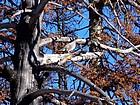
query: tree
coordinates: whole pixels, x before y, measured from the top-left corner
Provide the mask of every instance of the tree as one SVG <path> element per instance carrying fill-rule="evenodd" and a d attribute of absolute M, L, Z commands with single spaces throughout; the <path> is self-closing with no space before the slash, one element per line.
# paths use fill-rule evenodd
<path fill-rule="evenodd" d="M 48 104 L 61 105 L 59 104 L 68 105 L 66 104 L 81 105 L 85 104 L 88 105 L 111 105 L 118 104 L 127 105 L 131 104 L 138 105 L 140 101 L 140 55 L 139 14 L 140 4 L 138 0 L 134 1 L 130 0 L 88 0 L 90 1 L 82 0 L 72 0 L 68 1 L 62 0 L 1 0 L 0 3 L 0 45 L 0 84 L 1 82 L 0 91 L 0 104 L 21 105 L 31 105 Z"/>

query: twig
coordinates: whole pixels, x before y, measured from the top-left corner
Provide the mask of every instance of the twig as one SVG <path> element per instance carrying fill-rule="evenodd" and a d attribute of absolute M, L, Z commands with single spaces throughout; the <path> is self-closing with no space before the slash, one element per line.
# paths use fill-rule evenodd
<path fill-rule="evenodd" d="M 64 6 L 55 2 L 50 1 L 47 3 L 52 4 L 63 8 Z M 76 11 L 75 12 L 83 18 L 87 20 L 90 20 L 88 19 L 81 14 L 80 12 Z M 65 8 L 71 11 L 73 11 L 75 9 L 68 7 Z"/>
<path fill-rule="evenodd" d="M 72 95 L 73 96 L 75 92 L 75 91 L 74 89 L 69 96 L 68 98 L 70 99 Z"/>
<path fill-rule="evenodd" d="M 113 5 L 111 1 L 112 0 L 109 0 L 110 5 L 113 11 L 118 23 L 120 27 L 122 26 L 119 19 L 115 9 L 114 10 Z"/>
<path fill-rule="evenodd" d="M 129 3 L 135 7 L 139 9 L 140 9 L 140 5 L 139 5 L 135 2 L 133 1 L 135 0 L 128 0 Z"/>

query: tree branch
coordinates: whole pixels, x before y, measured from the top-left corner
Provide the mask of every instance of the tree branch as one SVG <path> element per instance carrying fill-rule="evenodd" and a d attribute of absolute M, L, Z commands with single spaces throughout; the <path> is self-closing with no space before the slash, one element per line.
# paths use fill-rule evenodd
<path fill-rule="evenodd" d="M 105 94 L 106 93 L 94 84 L 88 79 L 71 71 L 69 71 L 62 67 L 58 66 L 52 66 L 45 65 L 37 67 L 40 71 L 47 71 L 52 72 L 53 71 L 62 72 L 62 73 L 70 75 L 82 81 L 88 85 L 90 86 L 90 88 L 96 91 L 100 94 L 101 94 L 102 97 L 106 97 L 109 101 L 110 100 L 109 96 Z"/>
<path fill-rule="evenodd" d="M 116 18 L 119 26 L 121 27 L 122 26 L 120 21 L 118 17 L 118 15 L 115 9 L 114 8 L 112 3 L 111 0 L 109 0 L 110 5 Z"/>
<path fill-rule="evenodd" d="M 4 42 L 8 42 L 14 44 L 15 40 L 8 38 L 9 37 L 5 37 L 1 35 L 0 36 L 0 40 L 2 40 Z"/>
<path fill-rule="evenodd" d="M 26 9 L 25 7 L 25 10 L 20 10 L 13 14 L 10 19 L 11 19 L 12 22 L 12 18 L 13 20 L 16 16 L 21 14 L 25 12 L 32 12 L 32 10 L 30 9 Z"/>
<path fill-rule="evenodd" d="M 97 47 L 99 46 L 104 49 L 113 51 L 121 53 L 132 53 L 136 55 L 140 56 L 140 54 L 139 54 L 135 52 L 134 51 L 136 47 L 138 50 L 140 47 L 140 45 L 136 45 L 134 49 L 134 47 L 129 48 L 124 50 L 118 48 L 114 48 L 106 45 L 105 44 L 101 44 L 98 40 L 100 39 L 96 38 L 98 39 L 95 39 L 95 41 L 91 41 L 86 39 L 75 39 L 68 37 L 55 37 L 53 38 L 46 38 L 41 40 L 40 46 L 46 45 L 44 44 L 46 43 L 50 43 L 54 41 L 55 41 L 70 42 L 74 40 L 76 41 L 76 44 L 83 44 L 90 43 L 87 45 L 91 46 L 90 45 L 98 46 Z M 44 58 L 47 58 L 47 56 L 50 56 L 46 54 L 46 57 Z M 69 54 L 64 55 L 66 56 Z M 68 42 L 67 46 L 69 44 Z M 58 55 L 57 58 L 59 58 Z M 56 58 L 55 60 L 57 60 Z"/>
<path fill-rule="evenodd" d="M 70 53 L 64 54 L 46 54 L 42 55 L 45 57 L 39 57 L 38 55 L 38 59 L 40 63 L 40 65 L 46 64 L 50 64 L 57 63 L 60 65 L 61 65 L 67 62 L 68 61 L 78 61 L 87 60 L 95 58 L 97 58 L 102 55 L 102 52 L 88 52 L 84 54 L 80 54 L 79 56 L 73 56 L 75 55 Z"/>
<path fill-rule="evenodd" d="M 89 20 L 89 19 L 85 17 L 78 11 L 74 8 L 71 8 L 67 6 L 68 7 L 65 7 L 62 5 L 58 3 L 51 1 L 47 2 L 50 4 L 52 4 L 58 6 L 62 8 L 66 8 L 66 9 L 71 11 L 75 11 L 78 15 L 87 20 Z"/>
<path fill-rule="evenodd" d="M 17 104 L 19 105 L 23 105 L 31 103 L 34 99 L 41 95 L 49 93 L 53 93 L 60 94 L 70 95 L 73 91 L 74 90 L 68 90 L 54 89 L 41 89 L 28 95 L 24 97 L 20 103 Z M 77 91 L 74 91 L 73 96 L 78 96 L 88 100 L 90 100 L 97 103 L 99 102 L 99 100 L 103 101 L 107 101 L 105 99 L 93 96 Z M 113 104 L 109 102 L 105 102 L 109 105 L 113 105 Z"/>
<path fill-rule="evenodd" d="M 140 56 L 140 54 L 137 53 L 132 50 L 134 50 L 136 49 L 132 47 L 124 50 L 122 50 L 118 48 L 114 48 L 103 44 L 99 43 L 100 47 L 104 49 L 113 51 L 121 53 L 132 53 L 136 55 Z M 134 47 L 139 48 L 140 48 L 140 45 L 138 45 Z"/>
<path fill-rule="evenodd" d="M 33 16 L 32 16 L 30 21 L 29 26 L 32 26 L 36 20 L 38 17 L 39 19 L 39 17 L 43 11 L 45 6 L 48 2 L 50 0 L 41 0 L 41 1 L 35 10 L 34 12 L 33 10 Z"/>
<path fill-rule="evenodd" d="M 5 57 L 0 59 L 0 64 L 3 64 L 5 62 L 13 60 L 12 59 L 12 57 Z"/>
<path fill-rule="evenodd" d="M 14 0 L 8 0 L 8 2 L 9 2 L 13 5 L 17 7 L 19 6 L 17 4 L 12 1 Z"/>
<path fill-rule="evenodd" d="M 40 40 L 39 47 L 43 46 L 54 41 L 61 42 L 70 42 L 76 39 L 75 37 L 54 37 L 50 38 L 45 38 Z"/>
<path fill-rule="evenodd" d="M 12 81 L 12 85 L 13 83 L 15 87 L 16 85 L 16 76 L 15 78 L 16 74 L 12 69 L 8 67 L 4 67 L 0 66 L 0 77 L 4 78 L 11 83 Z"/>
<path fill-rule="evenodd" d="M 0 29 L 7 28 L 12 28 L 16 29 L 17 24 L 13 23 L 4 23 L 0 24 Z"/>
<path fill-rule="evenodd" d="M 135 1 L 131 0 L 128 0 L 129 4 L 135 7 L 140 10 L 140 5 L 138 5 Z"/>

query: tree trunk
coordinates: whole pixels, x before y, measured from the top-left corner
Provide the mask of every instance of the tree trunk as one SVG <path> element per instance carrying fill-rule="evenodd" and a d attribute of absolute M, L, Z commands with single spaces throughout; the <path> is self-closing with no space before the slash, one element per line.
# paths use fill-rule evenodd
<path fill-rule="evenodd" d="M 38 90 L 38 85 L 37 78 L 38 73 L 36 69 L 35 70 L 34 65 L 38 65 L 37 57 L 39 52 L 38 44 L 40 37 L 40 22 L 38 18 L 36 22 L 36 23 L 32 29 L 29 25 L 29 22 L 31 17 L 31 13 L 23 13 L 21 16 L 20 22 L 17 28 L 17 37 L 15 47 L 15 56 L 14 67 L 16 71 L 17 69 L 17 76 L 18 74 L 17 83 L 16 101 L 16 104 L 17 104 L 21 101 L 23 97 L 32 92 Z M 39 105 L 38 100 L 38 98 L 31 103 L 31 105 Z M 29 3 L 29 6 L 27 5 L 28 8 L 32 8 L 32 5 Z M 32 0 L 30 1 L 31 3 L 32 1 Z M 15 105 L 15 103 L 13 103 L 14 105 Z"/>
<path fill-rule="evenodd" d="M 89 27 L 90 25 L 89 31 L 89 35 L 91 40 L 93 40 L 100 34 L 98 29 L 99 29 L 100 26 L 102 29 L 102 22 L 101 17 L 97 14 L 90 8 L 89 11 L 89 20 L 90 18 Z M 97 3 L 96 4 L 93 0 L 91 1 L 90 2 L 91 5 L 95 5 L 97 10 L 101 15 L 102 13 L 102 9 L 104 5 L 104 3 L 102 1 Z M 92 46 L 88 49 L 92 52 L 96 51 L 95 47 L 93 46 Z"/>
<path fill-rule="evenodd" d="M 90 25 L 89 32 L 89 36 L 92 41 L 96 40 L 99 35 L 101 34 L 101 30 L 98 29 L 102 27 L 102 22 L 101 17 L 97 14 L 90 8 L 89 11 L 89 20 L 90 18 L 89 27 Z M 93 67 L 95 72 L 99 70 L 97 69 L 100 69 L 101 65 L 99 65 L 100 59 L 92 59 L 90 63 L 90 66 Z M 102 14 L 102 10 L 103 6 L 104 5 L 102 1 L 97 3 L 94 2 L 94 0 L 90 0 L 90 4 L 94 6 L 96 6 L 97 11 L 101 14 Z M 91 46 L 89 48 L 90 53 L 91 52 L 101 51 L 100 50 L 100 48 L 99 47 Z M 94 83 L 94 80 L 90 80 L 93 81 Z M 90 91 L 95 91 L 93 90 L 92 90 Z M 92 100 L 91 103 L 92 105 Z"/>

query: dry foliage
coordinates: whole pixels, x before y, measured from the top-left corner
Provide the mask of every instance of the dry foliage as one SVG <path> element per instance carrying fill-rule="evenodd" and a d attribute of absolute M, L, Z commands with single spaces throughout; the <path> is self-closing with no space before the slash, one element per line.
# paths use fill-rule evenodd
<path fill-rule="evenodd" d="M 132 53 L 121 53 L 109 50 L 104 49 L 99 47 L 100 48 L 95 48 L 96 51 L 100 51 L 104 52 L 104 55 L 98 59 L 89 60 L 83 61 L 78 65 L 70 61 L 62 66 L 69 69 L 73 72 L 79 73 L 83 76 L 89 79 L 104 91 L 113 99 L 116 104 L 121 103 L 131 104 L 135 105 L 139 105 L 138 102 L 140 102 L 140 56 Z M 77 10 L 83 16 L 85 9 L 87 13 L 88 8 L 84 5 L 83 0 L 56 0 L 56 3 L 61 4 L 64 8 L 60 7 L 60 6 L 49 3 L 45 6 L 44 11 L 45 13 L 43 18 L 42 27 L 42 38 L 40 41 L 45 38 L 58 37 L 66 37 L 64 36 L 76 37 L 77 33 L 84 29 L 76 30 L 78 25 L 80 28 L 83 21 L 88 21 L 82 17 L 80 17 L 76 12 Z M 105 4 L 102 11 L 106 11 L 102 15 L 107 17 L 107 18 L 112 25 L 134 45 L 140 45 L 140 36 L 139 13 L 140 13 L 139 9 L 134 6 L 130 3 L 121 0 L 117 1 L 118 2 L 109 0 L 111 2 L 100 0 L 99 4 L 94 2 L 97 5 L 93 5 L 93 7 L 98 7 L 101 3 Z M 14 42 L 16 39 L 16 33 L 17 35 L 16 29 L 12 28 L 2 29 L 0 31 L 0 65 L 3 67 L 8 66 L 13 69 L 13 61 L 5 59 L 14 55 Z M 46 79 L 44 85 L 52 87 L 58 86 L 63 89 L 73 89 L 87 93 L 91 95 L 100 97 L 100 94 L 93 90 L 90 90 L 88 86 L 83 83 L 77 82 L 77 79 L 72 79 L 65 75 L 59 74 L 55 74 L 55 72 L 50 75 L 50 77 Z M 101 34 L 94 33 L 89 35 L 89 37 L 99 37 L 103 40 L 99 40 L 100 43 L 116 48 L 125 50 L 131 47 L 130 43 L 125 40 L 121 37 L 118 34 L 114 29 L 111 30 L 109 25 L 102 17 L 102 22 L 103 30 Z M 11 95 L 9 82 L 7 82 L 4 78 L 1 67 L 0 69 L 0 104 L 5 104 L 6 102 L 10 102 Z M 0 5 L 0 19 L 1 25 L 6 21 L 10 22 L 9 16 L 10 17 L 19 9 L 14 6 L 7 3 L 2 2 Z M 44 54 L 50 52 L 55 54 L 66 53 L 58 51 L 63 48 L 68 42 L 53 42 L 55 43 L 50 43 L 40 48 L 40 52 Z M 55 94 L 56 98 L 60 101 L 66 104 L 77 104 L 97 105 L 97 103 L 91 102 L 88 100 L 83 99 L 79 97 L 72 97 L 71 100 L 66 100 L 68 96 L 66 95 L 59 96 Z M 78 46 L 76 47 L 76 51 L 80 50 L 88 50 L 83 45 L 82 49 Z M 49 97 L 51 100 L 50 95 L 44 94 L 44 97 Z M 140 6 L 139 0 L 136 0 L 136 3 Z M 115 16 L 114 10 L 119 15 Z M 72 10 L 68 10 L 67 7 L 74 9 Z M 136 49 L 134 51 L 139 54 L 140 54 Z M 13 20 L 12 22 L 18 23 L 17 21 Z M 89 29 L 90 25 L 86 30 L 86 33 Z M 18 21 L 20 18 L 20 16 L 17 16 Z M 89 46 L 94 49 L 95 46 Z M 114 8 L 110 8 L 112 4 Z M 83 5 L 84 6 L 79 6 L 79 4 Z M 5 0 L 8 2 L 9 0 Z M 8 60 L 6 61 L 2 59 Z M 55 80 L 52 78 L 56 78 Z M 85 46 L 90 47 L 86 45 L 85 45 Z"/>

